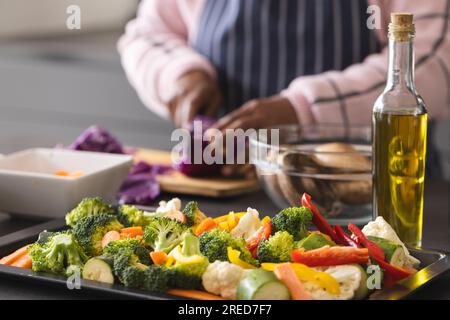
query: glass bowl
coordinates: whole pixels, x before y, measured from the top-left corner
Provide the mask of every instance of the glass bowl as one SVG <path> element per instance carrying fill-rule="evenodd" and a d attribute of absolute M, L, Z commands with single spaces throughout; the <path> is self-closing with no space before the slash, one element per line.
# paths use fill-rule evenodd
<path fill-rule="evenodd" d="M 311 195 L 314 202 L 325 217 L 333 224 L 345 225 L 350 222 L 357 224 L 364 224 L 371 220 L 372 214 L 371 128 L 367 126 L 352 126 L 348 128 L 334 125 L 306 126 L 299 126 L 293 125 L 269 129 L 267 136 L 257 135 L 250 138 L 250 160 L 255 165 L 258 177 L 266 193 L 280 209 L 290 206 L 299 206 L 301 195 L 305 192 Z"/>

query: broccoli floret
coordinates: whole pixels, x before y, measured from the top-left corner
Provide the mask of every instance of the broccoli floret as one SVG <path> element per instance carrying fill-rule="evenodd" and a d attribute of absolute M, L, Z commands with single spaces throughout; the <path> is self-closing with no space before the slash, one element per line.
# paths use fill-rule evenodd
<path fill-rule="evenodd" d="M 145 212 L 132 205 L 121 205 L 118 209 L 118 220 L 124 225 L 128 227 L 131 226 L 146 226 L 151 220 L 151 218 L 145 215 Z"/>
<path fill-rule="evenodd" d="M 119 279 L 121 283 L 128 287 L 141 288 L 151 291 L 160 292 L 164 292 L 169 288 L 168 283 L 170 275 L 165 268 L 154 265 L 147 266 L 139 261 L 139 257 L 130 249 L 122 248 L 113 256 L 113 269 L 115 276 Z"/>
<path fill-rule="evenodd" d="M 174 249 L 171 254 L 175 259 L 176 261 L 174 265 L 168 268 L 169 278 L 169 285 L 171 288 L 190 289 L 197 289 L 201 288 L 202 278 L 203 273 L 205 272 L 209 264 L 209 262 L 207 258 L 201 254 L 199 239 L 190 232 L 186 232 L 184 235 L 182 244 Z"/>
<path fill-rule="evenodd" d="M 96 197 L 97 198 L 85 198 L 78 204 L 76 208 L 67 213 L 65 218 L 67 225 L 72 227 L 76 225 L 82 218 L 93 215 L 102 214 L 114 214 L 113 208 L 107 204 L 100 198 Z"/>
<path fill-rule="evenodd" d="M 272 233 L 274 234 L 279 231 L 286 231 L 293 236 L 295 241 L 301 240 L 303 238 L 307 236 L 307 225 L 311 222 L 312 218 L 312 214 L 309 208 L 303 207 L 292 207 L 284 209 L 272 218 Z"/>
<path fill-rule="evenodd" d="M 192 201 L 188 203 L 187 204 L 184 209 L 183 212 L 186 216 L 187 219 L 186 224 L 190 227 L 199 224 L 202 220 L 206 219 L 206 215 L 199 209 L 198 204 L 197 202 L 193 201 Z"/>
<path fill-rule="evenodd" d="M 272 262 L 274 263 L 287 262 L 291 261 L 291 253 L 294 248 L 294 239 L 292 235 L 285 231 L 280 231 L 272 235 L 268 240 L 264 240 L 259 243 L 257 251 L 257 255 L 260 262 Z"/>
<path fill-rule="evenodd" d="M 32 267 L 34 271 L 42 271 L 69 275 L 76 271 L 81 269 L 88 258 L 83 249 L 78 243 L 74 237 L 69 231 L 53 233 L 47 237 L 45 242 L 41 237 L 40 241 L 32 245 L 30 249 L 30 255 L 32 259 Z"/>
<path fill-rule="evenodd" d="M 102 247 L 101 242 L 104 235 L 108 232 L 114 230 L 118 230 L 124 227 L 123 226 L 114 215 L 100 214 L 96 215 L 88 216 L 83 218 L 77 223 L 73 229 L 73 234 L 89 256 L 97 256 L 102 254 Z"/>
<path fill-rule="evenodd" d="M 139 262 L 143 264 L 148 265 L 152 264 L 150 256 L 150 252 L 146 249 L 140 240 L 131 238 L 123 239 L 112 241 L 103 249 L 103 254 L 110 256 L 114 256 L 120 252 L 120 250 L 126 249 L 130 249 L 134 254 L 138 256 Z"/>
<path fill-rule="evenodd" d="M 149 225 L 145 229 L 143 239 L 146 245 L 150 246 L 154 251 L 163 251 L 168 253 L 176 246 L 181 243 L 184 233 L 188 230 L 186 226 L 175 220 L 165 217 L 159 217 L 157 218 L 153 218 Z"/>
<path fill-rule="evenodd" d="M 244 261 L 253 265 L 257 266 L 259 265 L 258 261 L 253 258 L 251 253 L 245 246 L 245 240 L 242 238 L 233 238 L 228 232 L 219 230 L 217 228 L 210 231 L 205 232 L 199 237 L 200 245 L 200 250 L 203 255 L 207 257 L 210 263 L 212 263 L 217 260 L 222 261 L 228 261 L 228 256 L 227 247 L 231 246 L 232 248 L 237 250 L 241 252 L 239 258 Z"/>

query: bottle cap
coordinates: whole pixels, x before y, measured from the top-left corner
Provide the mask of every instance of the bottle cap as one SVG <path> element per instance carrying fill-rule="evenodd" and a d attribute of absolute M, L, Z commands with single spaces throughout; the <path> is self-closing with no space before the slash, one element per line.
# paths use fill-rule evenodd
<path fill-rule="evenodd" d="M 415 33 L 415 26 L 413 20 L 414 19 L 413 14 L 409 13 L 391 13 L 391 22 L 389 25 L 389 37 L 391 40 L 402 41 L 406 41 L 410 40 L 414 37 Z"/>

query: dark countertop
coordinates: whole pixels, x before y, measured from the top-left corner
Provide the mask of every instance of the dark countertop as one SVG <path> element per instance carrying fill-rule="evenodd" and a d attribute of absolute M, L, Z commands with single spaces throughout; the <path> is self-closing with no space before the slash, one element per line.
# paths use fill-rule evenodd
<path fill-rule="evenodd" d="M 449 203 L 449 183 L 439 181 L 428 181 L 426 187 L 423 247 L 428 248 L 450 251 Z M 114 296 L 107 296 L 80 290 L 70 290 L 63 288 L 36 286 L 31 283 L 4 278 L 0 278 L 0 300 L 9 299 L 86 299 L 118 298 Z M 271 215 L 277 212 L 276 208 L 262 191 L 254 194 L 222 200 L 197 197 L 180 197 L 183 201 L 196 200 L 200 202 L 203 210 L 211 215 L 219 215 L 232 209 L 236 211 L 245 210 L 249 205 L 258 209 L 262 215 Z M 412 298 L 417 299 L 450 299 L 450 272 L 448 272 L 432 284 L 416 293 Z M 30 221 L 22 218 L 18 219 L 3 215 L 0 225 L 0 236 L 18 230 L 20 226 L 27 227 L 38 221 Z M 163 195 L 162 198 L 170 199 L 173 195 Z"/>

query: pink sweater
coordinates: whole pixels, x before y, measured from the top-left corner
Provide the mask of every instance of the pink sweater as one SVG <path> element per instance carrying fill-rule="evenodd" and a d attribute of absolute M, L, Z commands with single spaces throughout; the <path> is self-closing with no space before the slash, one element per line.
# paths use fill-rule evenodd
<path fill-rule="evenodd" d="M 417 88 L 427 104 L 430 116 L 435 119 L 444 117 L 448 114 L 450 102 L 450 31 L 449 20 L 450 0 L 371 0 L 370 3 L 380 5 L 382 13 L 382 29 L 377 31 L 377 35 L 384 48 L 382 52 L 368 56 L 362 63 L 353 65 L 342 71 L 331 71 L 311 76 L 302 76 L 295 79 L 281 94 L 289 99 L 295 108 L 301 123 L 343 123 L 340 107 L 345 103 L 351 124 L 369 124 L 374 101 L 384 88 L 387 75 L 387 26 L 391 12 L 411 12 L 415 14 L 416 32 L 415 48 L 416 62 L 421 62 L 415 70 Z M 198 23 L 204 0 L 143 0 L 138 11 L 137 18 L 128 23 L 125 33 L 119 41 L 118 47 L 121 54 L 123 65 L 130 82 L 146 106 L 162 117 L 168 117 L 165 93 L 178 77 L 191 70 L 202 70 L 216 79 L 216 73 L 212 65 L 206 58 L 195 51 L 190 45 L 195 37 Z M 164 50 L 168 47 L 174 48 L 169 56 Z M 339 88 L 333 88 L 329 81 L 336 84 Z M 156 45 L 164 42 L 164 47 Z"/>

